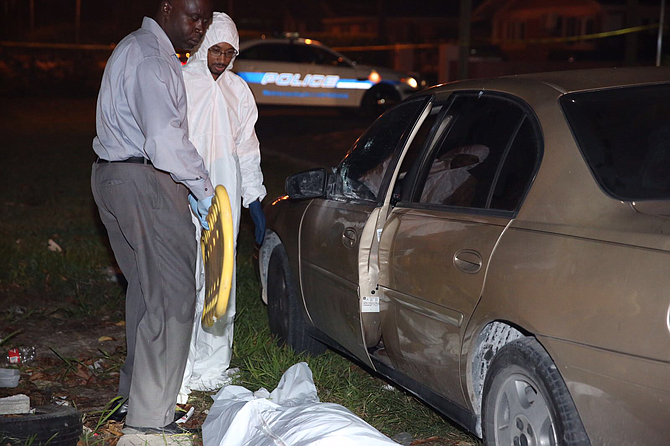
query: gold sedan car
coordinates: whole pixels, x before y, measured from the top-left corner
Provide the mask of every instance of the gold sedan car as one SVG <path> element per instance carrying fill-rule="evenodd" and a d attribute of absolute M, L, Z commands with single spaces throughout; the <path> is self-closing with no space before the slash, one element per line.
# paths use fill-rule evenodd
<path fill-rule="evenodd" d="M 638 68 L 549 73 L 453 83 L 429 89 L 406 100 L 377 119 L 356 142 L 336 169 L 307 171 L 287 178 L 287 194 L 267 207 L 268 233 L 258 259 L 272 333 L 297 350 L 318 353 L 327 345 L 340 350 L 401 385 L 491 445 L 670 445 L 670 69 Z"/>

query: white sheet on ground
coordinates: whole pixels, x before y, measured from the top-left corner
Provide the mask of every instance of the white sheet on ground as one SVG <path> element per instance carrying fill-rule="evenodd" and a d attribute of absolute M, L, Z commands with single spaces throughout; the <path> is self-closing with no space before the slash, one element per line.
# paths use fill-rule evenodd
<path fill-rule="evenodd" d="M 311 371 L 305 361 L 291 366 L 283 375 L 277 388 L 270 393 L 265 389 L 254 392 L 240 386 L 227 386 L 218 392 L 202 428 L 204 446 L 228 446 L 243 445 L 266 446 L 304 446 L 308 445 L 329 446 L 340 446 L 357 445 L 374 446 L 393 445 L 397 444 L 341 405 L 319 402 Z"/>

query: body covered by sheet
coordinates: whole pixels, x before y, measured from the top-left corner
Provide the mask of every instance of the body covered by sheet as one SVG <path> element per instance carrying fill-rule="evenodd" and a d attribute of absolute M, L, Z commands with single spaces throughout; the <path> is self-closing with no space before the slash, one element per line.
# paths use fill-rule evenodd
<path fill-rule="evenodd" d="M 354 445 L 377 446 L 397 444 L 342 406 L 337 404 L 319 402 L 311 371 L 306 363 L 301 362 L 288 369 L 281 379 L 277 388 L 272 392 L 262 389 L 254 393 L 243 387 L 237 386 L 225 386 L 215 397 L 209 414 L 203 425 L 203 438 L 204 446 L 231 446 L 236 445 L 277 446 L 330 445 L 337 446 Z"/>

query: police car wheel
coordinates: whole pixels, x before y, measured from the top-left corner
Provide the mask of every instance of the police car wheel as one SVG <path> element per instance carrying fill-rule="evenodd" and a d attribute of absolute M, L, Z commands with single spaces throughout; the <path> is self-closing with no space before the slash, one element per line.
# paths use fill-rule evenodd
<path fill-rule="evenodd" d="M 385 85 L 379 85 L 370 89 L 363 98 L 362 105 L 363 111 L 368 115 L 372 117 L 377 117 L 385 111 L 399 102 L 401 101 L 399 95 L 392 87 Z"/>

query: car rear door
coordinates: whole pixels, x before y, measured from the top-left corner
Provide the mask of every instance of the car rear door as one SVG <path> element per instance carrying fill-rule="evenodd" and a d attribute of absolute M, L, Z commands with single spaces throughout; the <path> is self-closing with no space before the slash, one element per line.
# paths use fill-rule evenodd
<path fill-rule="evenodd" d="M 460 383 L 461 347 L 465 327 L 482 294 L 488 264 L 497 242 L 513 218 L 533 178 L 540 156 L 540 133 L 530 112 L 521 103 L 507 97 L 478 93 L 460 93 L 443 102 L 436 101 L 431 117 L 423 123 L 432 126 L 431 131 L 419 131 L 418 135 L 426 135 L 424 141 L 413 141 L 398 170 L 392 198 L 398 201 L 379 225 L 379 286 L 383 355 L 396 369 L 462 406 L 465 402 Z"/>
<path fill-rule="evenodd" d="M 307 313 L 316 327 L 347 350 L 370 366 L 370 361 L 364 344 L 360 313 L 359 289 L 359 250 L 369 246 L 365 229 L 370 219 L 375 224 L 380 197 L 384 196 L 386 178 L 388 169 L 408 138 L 417 120 L 425 110 L 427 101 L 425 97 L 402 104 L 380 117 L 357 141 L 336 170 L 328 198 L 312 200 L 302 219 L 300 234 L 300 280 Z"/>

